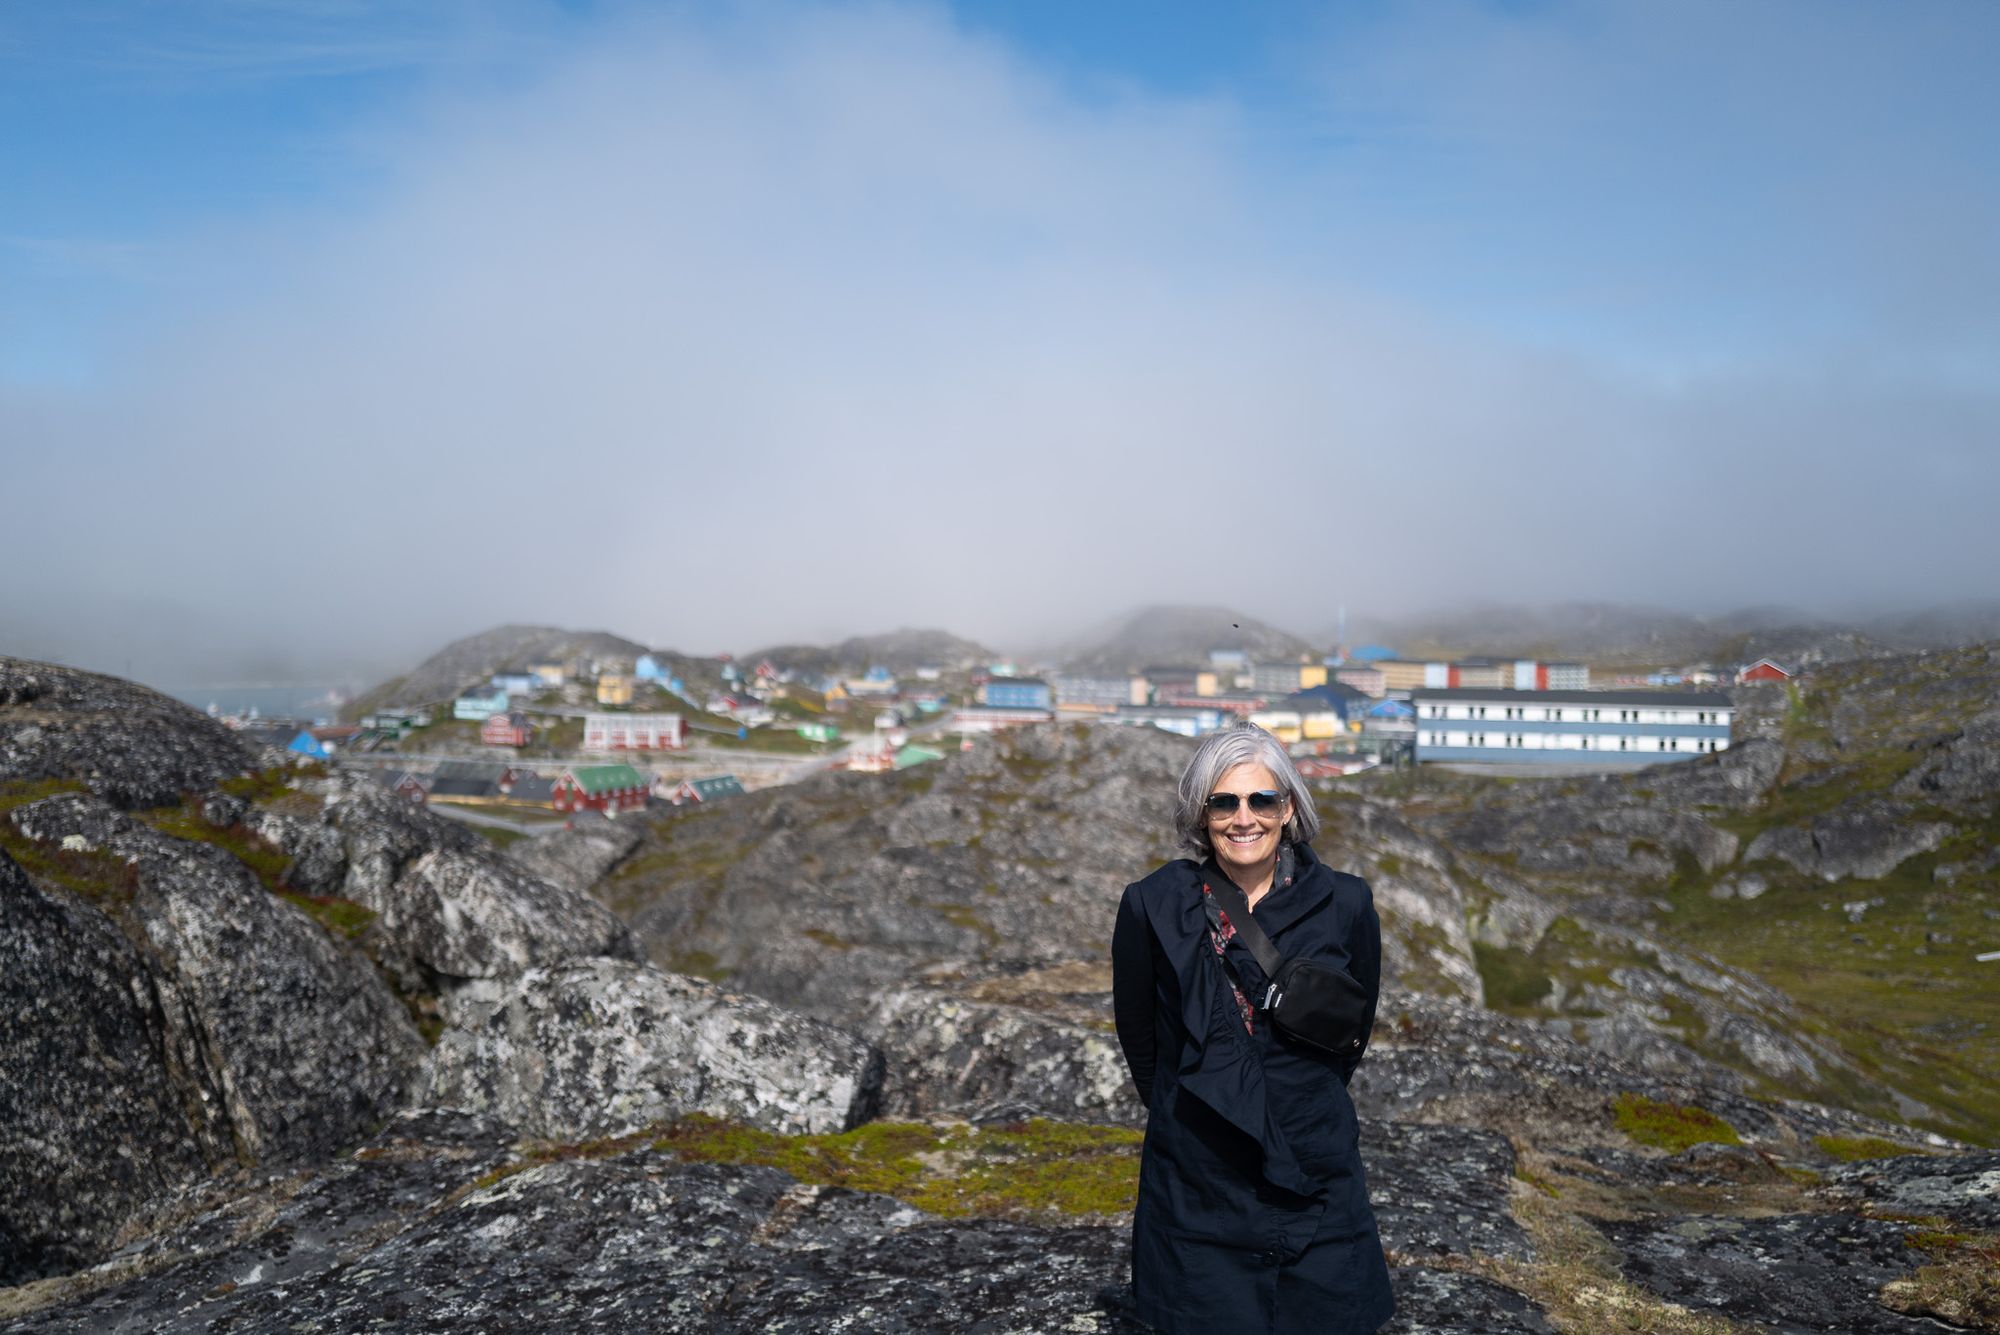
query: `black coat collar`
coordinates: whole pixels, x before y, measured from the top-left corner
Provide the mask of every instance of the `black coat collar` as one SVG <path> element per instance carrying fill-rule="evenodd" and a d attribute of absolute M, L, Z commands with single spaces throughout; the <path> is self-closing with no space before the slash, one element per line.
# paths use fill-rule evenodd
<path fill-rule="evenodd" d="M 1298 841 L 1292 845 L 1298 861 L 1292 885 L 1268 893 L 1253 909 L 1255 919 L 1266 935 L 1273 938 L 1331 897 L 1335 888 L 1335 874 L 1322 863 L 1308 844 Z M 1198 875 L 1211 881 L 1224 875 L 1212 857 L 1199 865 Z"/>

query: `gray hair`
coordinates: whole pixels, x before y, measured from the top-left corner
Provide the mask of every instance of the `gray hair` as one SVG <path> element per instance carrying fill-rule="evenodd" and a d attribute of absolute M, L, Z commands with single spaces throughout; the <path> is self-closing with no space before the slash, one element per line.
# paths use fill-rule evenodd
<path fill-rule="evenodd" d="M 1272 773 L 1281 789 L 1292 801 L 1292 815 L 1283 833 L 1292 842 L 1311 842 L 1322 828 L 1310 793 L 1281 743 L 1264 729 L 1243 719 L 1207 736 L 1201 743 L 1180 776 L 1174 826 L 1182 850 L 1200 859 L 1211 853 L 1205 808 L 1207 798 L 1226 772 L 1243 763 L 1261 764 Z"/>

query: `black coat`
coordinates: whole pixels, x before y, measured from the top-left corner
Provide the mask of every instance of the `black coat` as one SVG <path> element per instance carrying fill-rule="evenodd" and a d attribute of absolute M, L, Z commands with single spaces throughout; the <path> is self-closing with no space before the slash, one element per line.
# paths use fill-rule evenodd
<path fill-rule="evenodd" d="M 1118 1040 L 1149 1112 L 1134 1227 L 1134 1284 L 1141 1317 L 1163 1332 L 1311 1332 L 1315 1335 L 1364 1335 L 1377 1330 L 1394 1312 L 1393 1296 L 1360 1162 L 1356 1116 L 1345 1086 L 1361 1056 L 1338 1060 L 1278 1037 L 1261 1010 L 1246 1024 L 1231 978 L 1252 998 L 1261 994 L 1263 976 L 1246 946 L 1230 941 L 1225 960 L 1215 954 L 1201 881 L 1221 875 L 1212 865 L 1178 859 L 1125 889 L 1112 942 Z M 1294 880 L 1267 893 L 1252 915 L 1286 959 L 1309 956 L 1345 969 L 1374 996 L 1380 987 L 1380 928 L 1366 881 L 1325 867 L 1306 845 L 1297 845 Z"/>

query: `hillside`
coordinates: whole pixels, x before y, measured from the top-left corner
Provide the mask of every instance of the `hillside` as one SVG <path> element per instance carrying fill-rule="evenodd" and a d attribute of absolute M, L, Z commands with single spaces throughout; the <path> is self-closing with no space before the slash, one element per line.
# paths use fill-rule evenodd
<path fill-rule="evenodd" d="M 1056 655 L 1066 670 L 1079 673 L 1121 674 L 1152 665 L 1188 665 L 1206 662 L 1211 648 L 1241 649 L 1254 661 L 1300 661 L 1301 656 L 1314 656 L 1314 647 L 1304 639 L 1228 608 L 1212 605 L 1153 605 L 1113 622 L 1059 650 Z"/>
<path fill-rule="evenodd" d="M 343 712 L 348 718 L 358 718 L 375 709 L 431 704 L 446 700 L 504 670 L 520 670 L 539 660 L 560 662 L 575 658 L 631 661 L 647 651 L 646 647 L 605 632 L 579 632 L 544 626 L 507 625 L 453 641 L 402 676 L 376 685 L 351 702 Z"/>
<path fill-rule="evenodd" d="M 1349 644 L 1384 642 L 1409 657 L 1452 657 L 1475 654 L 1581 660 L 1608 667 L 1680 665 L 1701 662 L 1730 665 L 1769 656 L 1790 666 L 1807 666 L 1921 650 L 1967 646 L 2000 638 L 2000 604 L 1986 599 L 1855 620 L 1821 617 L 1795 607 L 1765 604 L 1705 618 L 1650 607 L 1582 602 L 1545 605 L 1489 604 L 1411 616 L 1357 618 L 1349 626 Z"/>
<path fill-rule="evenodd" d="M 821 674 L 857 673 L 877 664 L 897 673 L 923 666 L 958 668 L 994 661 L 997 656 L 987 647 L 944 630 L 932 628 L 903 628 L 885 633 L 850 637 L 832 646 L 796 644 L 771 645 L 745 656 L 751 662 L 766 658 L 777 667 Z"/>

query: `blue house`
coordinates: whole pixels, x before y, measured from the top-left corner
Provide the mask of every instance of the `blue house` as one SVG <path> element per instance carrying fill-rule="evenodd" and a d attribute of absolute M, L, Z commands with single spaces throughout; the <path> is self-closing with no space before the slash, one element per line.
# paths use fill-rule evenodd
<path fill-rule="evenodd" d="M 310 760 L 327 760 L 328 754 L 318 741 L 312 737 L 309 731 L 300 731 L 287 747 L 287 751 Z"/>
<path fill-rule="evenodd" d="M 529 696 L 534 694 L 538 688 L 538 680 L 533 673 L 502 673 L 493 675 L 491 682 L 492 689 L 514 696 Z"/>
<path fill-rule="evenodd" d="M 1051 688 L 1048 683 L 1038 678 L 996 677 L 985 683 L 980 689 L 979 701 L 991 707 L 1051 710 L 1054 706 Z"/>
<path fill-rule="evenodd" d="M 636 662 L 633 675 L 640 680 L 659 682 L 665 682 L 669 675 L 660 663 L 650 654 L 640 655 Z"/>
<path fill-rule="evenodd" d="M 1393 648 L 1375 644 L 1368 644 L 1356 648 L 1349 652 L 1348 659 L 1366 662 L 1397 660 L 1398 654 Z"/>
<path fill-rule="evenodd" d="M 1370 699 L 1362 692 L 1343 683 L 1326 683 L 1298 691 L 1284 698 L 1278 708 L 1301 712 L 1334 712 L 1344 725 L 1357 718 L 1370 703 Z"/>

